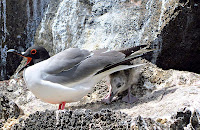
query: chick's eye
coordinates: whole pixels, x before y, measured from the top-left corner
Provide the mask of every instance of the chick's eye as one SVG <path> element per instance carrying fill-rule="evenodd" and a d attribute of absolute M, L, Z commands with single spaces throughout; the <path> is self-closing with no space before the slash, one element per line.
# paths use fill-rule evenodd
<path fill-rule="evenodd" d="M 33 55 L 37 53 L 36 49 L 32 49 L 31 51 L 31 55 L 32 53 Z"/>
<path fill-rule="evenodd" d="M 123 84 L 119 83 L 115 86 L 118 88 L 120 88 L 122 85 Z"/>

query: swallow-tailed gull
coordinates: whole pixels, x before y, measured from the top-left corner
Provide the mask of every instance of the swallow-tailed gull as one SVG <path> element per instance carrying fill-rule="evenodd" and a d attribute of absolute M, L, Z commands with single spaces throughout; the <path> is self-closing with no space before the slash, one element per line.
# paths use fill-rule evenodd
<path fill-rule="evenodd" d="M 105 49 L 96 50 L 91 52 L 85 49 L 71 48 L 65 50 L 51 57 L 50 57 L 48 52 L 44 47 L 34 45 L 26 50 L 25 52 L 19 53 L 13 49 L 8 50 L 7 52 L 12 52 L 17 54 L 23 57 L 27 58 L 27 62 L 23 69 L 25 68 L 23 75 L 27 86 L 30 91 L 37 97 L 43 101 L 54 104 L 60 104 L 58 108 L 64 110 L 66 102 L 67 103 L 79 101 L 83 97 L 93 90 L 96 83 L 106 76 L 118 71 L 127 69 L 143 65 L 144 64 L 126 64 L 131 60 L 139 57 L 143 54 L 152 50 L 144 48 L 137 51 L 137 49 L 146 46 L 144 45 L 119 51 L 112 50 L 107 52 Z"/>

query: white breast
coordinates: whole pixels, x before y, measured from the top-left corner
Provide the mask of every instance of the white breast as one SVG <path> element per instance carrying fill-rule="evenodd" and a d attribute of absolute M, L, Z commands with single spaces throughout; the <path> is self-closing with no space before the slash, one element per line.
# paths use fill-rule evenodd
<path fill-rule="evenodd" d="M 79 82 L 78 82 L 71 84 L 67 84 L 63 85 L 49 81 L 43 80 L 44 78 L 42 77 L 46 75 L 46 74 L 41 68 L 45 67 L 45 62 L 41 62 L 39 63 L 34 65 L 27 68 L 24 72 L 24 78 L 27 86 L 30 91 L 37 97 L 43 101 L 46 102 L 54 104 L 60 104 L 60 103 L 65 101 L 68 102 L 73 102 L 81 100 L 82 97 L 86 95 L 93 90 L 93 88 L 96 83 L 96 81 L 91 79 L 92 78 L 88 78 Z"/>

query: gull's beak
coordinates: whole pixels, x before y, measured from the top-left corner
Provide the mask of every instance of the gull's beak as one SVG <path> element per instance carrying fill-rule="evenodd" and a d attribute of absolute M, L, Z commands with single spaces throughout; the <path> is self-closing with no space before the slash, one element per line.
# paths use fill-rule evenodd
<path fill-rule="evenodd" d="M 24 70 L 27 66 L 28 67 L 27 65 L 33 60 L 31 59 L 33 58 L 24 56 L 25 52 L 20 53 L 16 50 L 14 49 L 10 49 L 6 52 L 9 53 L 13 53 L 18 55 L 27 59 L 27 61 L 26 65 L 19 70 L 16 74 L 17 77 L 17 74 Z"/>
<path fill-rule="evenodd" d="M 16 53 L 17 51 L 14 49 L 10 49 L 6 52 L 12 52 Z"/>
<path fill-rule="evenodd" d="M 25 66 L 26 66 L 31 62 L 32 58 L 31 57 L 27 57 L 23 55 L 27 52 L 22 52 L 20 53 L 18 52 L 14 49 L 10 49 L 6 52 L 9 53 L 10 53 L 10 52 L 18 55 L 27 59 L 27 62 Z"/>
<path fill-rule="evenodd" d="M 9 53 L 13 53 L 19 55 L 19 56 L 27 58 L 27 57 L 24 56 L 24 54 L 25 52 L 20 53 L 16 50 L 14 49 L 10 49 L 6 52 Z"/>

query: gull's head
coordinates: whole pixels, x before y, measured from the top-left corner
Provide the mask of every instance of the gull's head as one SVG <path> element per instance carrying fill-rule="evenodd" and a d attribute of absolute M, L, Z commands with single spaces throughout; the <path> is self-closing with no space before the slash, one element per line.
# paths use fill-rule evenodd
<path fill-rule="evenodd" d="M 46 49 L 40 46 L 33 46 L 29 48 L 24 52 L 18 52 L 18 51 L 14 49 L 10 49 L 6 52 L 9 53 L 13 53 L 18 55 L 27 59 L 26 65 L 22 68 L 21 68 L 19 72 L 21 71 L 25 68 L 29 66 L 33 65 L 44 60 L 48 59 L 50 57 L 49 54 Z"/>

